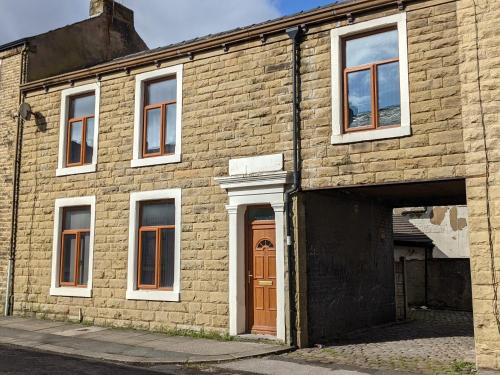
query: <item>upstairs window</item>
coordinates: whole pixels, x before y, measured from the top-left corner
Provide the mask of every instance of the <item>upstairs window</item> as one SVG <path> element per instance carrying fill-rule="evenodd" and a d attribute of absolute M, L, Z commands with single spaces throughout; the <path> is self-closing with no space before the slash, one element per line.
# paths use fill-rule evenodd
<path fill-rule="evenodd" d="M 143 157 L 159 156 L 164 155 L 175 154 L 176 140 L 176 114 L 177 110 L 176 91 L 177 82 L 175 76 L 145 83 L 144 98 L 144 114 L 143 137 Z"/>
<path fill-rule="evenodd" d="M 67 123 L 66 160 L 66 167 L 85 165 L 83 164 L 91 164 L 93 155 L 94 139 L 95 97 L 94 93 L 90 93 L 72 97 L 70 97 L 69 110 L 69 118 Z"/>
<path fill-rule="evenodd" d="M 143 73 L 136 75 L 133 156 L 131 163 L 131 167 L 140 167 L 180 162 L 181 158 L 182 83 L 183 65 L 176 65 Z"/>
<path fill-rule="evenodd" d="M 400 87 L 398 41 L 398 33 L 396 27 L 391 29 L 351 36 L 343 40 L 344 62 L 343 78 L 344 92 L 344 130 L 348 132 L 390 126 L 399 126 L 401 118 L 400 109 Z"/>
<path fill-rule="evenodd" d="M 336 28 L 331 30 L 332 92 L 332 144 L 340 144 L 406 136 L 411 134 L 409 100 L 406 13 L 402 12 L 394 15 L 374 19 Z"/>
<path fill-rule="evenodd" d="M 60 118 L 60 128 L 58 162 L 56 176 L 62 176 L 85 173 L 95 172 L 97 164 L 98 131 L 99 121 L 100 83 L 91 83 L 62 90 L 61 95 Z"/>

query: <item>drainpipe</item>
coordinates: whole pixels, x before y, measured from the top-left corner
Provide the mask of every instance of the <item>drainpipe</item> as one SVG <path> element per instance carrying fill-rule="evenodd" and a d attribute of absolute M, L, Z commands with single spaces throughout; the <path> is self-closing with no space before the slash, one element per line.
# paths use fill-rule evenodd
<path fill-rule="evenodd" d="M 6 292 L 4 310 L 4 316 L 12 315 L 13 297 L 14 269 L 16 244 L 18 203 L 19 182 L 20 168 L 21 150 L 22 130 L 23 122 L 18 113 L 17 122 L 15 153 L 13 168 L 13 180 L 12 201 L 11 224 L 11 228 L 10 247 L 8 263 L 6 286 Z M 26 81 L 25 79 L 27 62 L 26 54 L 27 56 L 28 47 L 26 43 L 23 46 L 21 53 L 21 67 L 19 84 L 22 85 Z M 20 92 L 19 99 L 19 105 L 24 102 L 24 94 Z"/>
<path fill-rule="evenodd" d="M 289 289 L 290 319 L 289 323 L 290 329 L 290 345 L 295 346 L 297 341 L 296 332 L 295 275 L 295 262 L 293 228 L 293 218 L 292 197 L 301 190 L 300 183 L 300 153 L 299 142 L 300 138 L 299 107 L 299 83 L 300 79 L 299 74 L 299 63 L 300 41 L 301 29 L 299 25 L 285 30 L 292 41 L 292 101 L 293 110 L 292 111 L 292 120 L 293 128 L 292 132 L 293 144 L 293 183 L 291 187 L 285 191 L 286 234 L 289 277 Z"/>

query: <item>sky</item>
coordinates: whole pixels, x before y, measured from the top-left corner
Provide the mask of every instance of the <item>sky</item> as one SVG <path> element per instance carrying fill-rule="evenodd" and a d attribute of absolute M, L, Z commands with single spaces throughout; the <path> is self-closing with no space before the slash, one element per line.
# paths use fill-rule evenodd
<path fill-rule="evenodd" d="M 336 0 L 118 0 L 123 4 L 134 10 L 136 28 L 150 48 L 162 46 L 196 37 L 244 26 L 332 3 Z M 79 21 L 88 17 L 89 0 L 0 0 L 0 45 L 25 37 L 41 33 Z"/>

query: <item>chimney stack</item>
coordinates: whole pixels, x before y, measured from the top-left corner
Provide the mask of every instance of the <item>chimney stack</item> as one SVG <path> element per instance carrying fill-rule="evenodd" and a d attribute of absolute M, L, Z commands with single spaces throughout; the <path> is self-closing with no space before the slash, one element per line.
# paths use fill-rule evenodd
<path fill-rule="evenodd" d="M 113 18 L 124 22 L 130 25 L 134 25 L 134 16 L 133 11 L 119 3 L 114 0 L 90 0 L 89 17 L 97 17 L 102 15 L 106 15 Z"/>

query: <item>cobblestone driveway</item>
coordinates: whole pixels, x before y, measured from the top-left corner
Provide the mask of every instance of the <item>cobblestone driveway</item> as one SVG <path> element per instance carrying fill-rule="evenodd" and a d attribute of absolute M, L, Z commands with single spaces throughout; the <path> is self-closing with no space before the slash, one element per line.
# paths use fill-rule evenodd
<path fill-rule="evenodd" d="M 286 355 L 293 358 L 328 363 L 348 364 L 379 369 L 399 370 L 431 375 L 452 374 L 468 374 L 472 373 L 474 358 L 474 346 L 472 314 L 465 312 L 420 310 L 411 310 L 409 321 L 397 324 L 369 329 L 351 336 L 348 341 L 338 343 L 320 348 L 313 348 L 303 349 Z"/>

